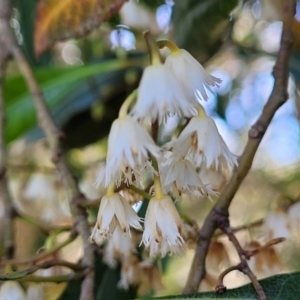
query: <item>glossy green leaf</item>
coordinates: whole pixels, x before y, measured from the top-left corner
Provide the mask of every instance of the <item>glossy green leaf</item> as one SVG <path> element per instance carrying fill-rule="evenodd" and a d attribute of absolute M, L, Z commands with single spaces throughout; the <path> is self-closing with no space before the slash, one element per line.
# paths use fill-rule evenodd
<path fill-rule="evenodd" d="M 300 271 L 295 273 L 277 275 L 260 281 L 261 284 L 269 300 L 285 300 L 300 299 Z M 207 299 L 242 299 L 255 300 L 257 299 L 257 295 L 254 288 L 251 283 L 246 285 L 235 289 L 226 290 L 228 291 L 223 294 L 217 294 L 213 292 L 197 293 L 190 295 L 168 296 L 164 297 L 152 298 L 153 299 Z"/>

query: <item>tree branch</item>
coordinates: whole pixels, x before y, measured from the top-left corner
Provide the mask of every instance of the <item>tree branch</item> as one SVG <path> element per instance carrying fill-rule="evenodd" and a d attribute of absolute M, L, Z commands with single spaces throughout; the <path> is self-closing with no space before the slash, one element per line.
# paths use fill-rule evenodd
<path fill-rule="evenodd" d="M 8 54 L 6 46 L 4 42 L 2 38 L 0 41 L 1 56 L 0 54 L 0 196 L 4 204 L 5 213 L 4 214 L 4 224 L 3 228 L 5 229 L 3 233 L 4 239 L 5 258 L 9 259 L 14 257 L 14 236 L 13 215 L 13 211 L 12 199 L 9 191 L 7 177 L 6 178 L 7 162 L 7 154 L 5 142 L 5 110 L 3 90 L 3 86 L 5 75 L 6 67 L 6 63 L 8 59 Z"/>
<path fill-rule="evenodd" d="M 227 235 L 230 241 L 231 241 L 235 248 L 238 253 L 241 262 L 238 266 L 238 270 L 239 270 L 249 277 L 258 295 L 258 299 L 261 300 L 267 300 L 267 298 L 261 285 L 258 281 L 256 277 L 250 268 L 246 260 L 250 258 L 250 256 L 248 256 L 246 251 L 244 251 L 231 229 L 228 220 L 228 225 L 224 226 L 223 230 Z"/>
<path fill-rule="evenodd" d="M 196 292 L 202 279 L 205 277 L 205 260 L 210 242 L 215 230 L 218 226 L 216 214 L 228 214 L 228 209 L 235 194 L 246 175 L 251 167 L 255 154 L 262 139 L 275 113 L 280 106 L 285 103 L 288 97 L 287 92 L 288 74 L 288 63 L 293 42 L 292 23 L 294 18 L 296 2 L 295 0 L 285 0 L 283 10 L 284 15 L 283 20 L 283 28 L 281 38 L 280 47 L 275 65 L 273 70 L 273 74 L 275 81 L 273 89 L 260 117 L 249 131 L 249 136 L 247 144 L 241 157 L 237 169 L 235 170 L 231 179 L 220 196 L 218 200 L 206 218 L 202 227 L 199 233 L 194 257 L 185 288 L 183 293 L 187 294 Z"/>
<path fill-rule="evenodd" d="M 49 277 L 40 276 L 28 275 L 30 276 L 23 277 L 17 280 L 17 281 L 22 282 L 44 282 L 48 283 L 50 282 L 57 283 L 68 282 L 81 279 L 81 278 L 85 276 L 85 273 L 83 272 L 78 272 L 74 273 L 70 273 L 65 275 L 47 276 Z"/>
<path fill-rule="evenodd" d="M 73 270 L 74 271 L 82 271 L 82 266 L 68 262 L 69 261 L 59 260 L 50 260 L 52 261 L 47 261 L 43 263 L 33 266 L 25 270 L 19 271 L 14 272 L 3 275 L 0 275 L 0 279 L 1 281 L 14 280 L 20 279 L 35 272 L 40 269 L 47 269 L 54 266 L 59 266 L 66 267 Z"/>
<path fill-rule="evenodd" d="M 63 150 L 62 143 L 64 135 L 56 125 L 52 117 L 43 94 L 39 87 L 36 79 L 31 68 L 18 43 L 13 30 L 10 25 L 10 21 L 12 13 L 11 0 L 0 0 L 0 21 L 1 33 L 9 51 L 12 55 L 25 79 L 32 96 L 34 104 L 36 108 L 38 121 L 39 125 L 45 134 L 52 152 L 52 161 L 55 165 L 60 175 L 69 199 L 70 208 L 74 221 L 74 227 L 81 237 L 83 242 L 84 255 L 82 261 L 83 266 L 89 269 L 82 284 L 80 299 L 93 299 L 94 257 L 94 253 L 93 246 L 89 242 L 90 229 L 87 220 L 87 214 L 85 208 L 79 205 L 85 201 L 84 197 L 80 192 L 78 188 L 77 183 L 71 172 L 65 155 Z"/>
<path fill-rule="evenodd" d="M 33 263 L 35 263 L 55 253 L 67 245 L 74 241 L 77 236 L 77 234 L 71 234 L 70 237 L 60 244 L 57 245 L 52 248 L 37 255 L 33 257 L 25 259 L 17 259 L 5 260 L 0 262 L 0 267 L 8 265 L 13 265 L 11 266 L 20 265 L 27 265 Z"/>

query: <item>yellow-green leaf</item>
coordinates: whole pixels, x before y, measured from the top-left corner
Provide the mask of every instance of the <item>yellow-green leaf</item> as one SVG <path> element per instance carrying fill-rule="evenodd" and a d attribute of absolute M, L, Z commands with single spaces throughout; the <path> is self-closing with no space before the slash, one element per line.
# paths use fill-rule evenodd
<path fill-rule="evenodd" d="M 37 6 L 37 12 L 34 37 L 35 51 L 36 55 L 38 56 L 51 46 L 54 42 L 64 40 L 69 38 L 85 36 L 91 31 L 99 26 L 103 21 L 107 21 L 111 16 L 117 12 L 126 0 L 46 0 L 40 0 Z"/>

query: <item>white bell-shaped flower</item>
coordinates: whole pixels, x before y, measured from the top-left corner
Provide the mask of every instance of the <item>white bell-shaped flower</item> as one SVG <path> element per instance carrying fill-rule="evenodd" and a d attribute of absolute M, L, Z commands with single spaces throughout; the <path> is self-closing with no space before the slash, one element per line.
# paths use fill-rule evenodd
<path fill-rule="evenodd" d="M 184 157 L 192 161 L 195 166 L 200 167 L 202 163 L 208 168 L 212 167 L 216 169 L 227 170 L 232 170 L 233 166 L 237 164 L 237 158 L 231 153 L 219 132 L 213 119 L 205 114 L 200 114 L 199 116 L 193 117 L 181 133 L 178 138 L 166 144 L 165 148 L 172 149 L 174 157 Z"/>
<path fill-rule="evenodd" d="M 190 54 L 186 50 L 182 49 L 178 49 L 178 50 L 170 53 L 167 57 L 165 63 L 166 67 L 173 73 L 176 78 L 178 83 L 179 84 L 185 87 L 186 92 L 190 91 L 191 95 L 187 94 L 192 100 L 194 94 L 204 100 L 209 100 L 205 89 L 206 87 L 209 91 L 214 86 L 218 87 L 222 80 L 210 75 L 206 71 L 198 61 Z"/>
<path fill-rule="evenodd" d="M 150 200 L 147 210 L 145 218 L 144 226 L 144 230 L 142 242 L 149 251 L 150 257 L 161 255 L 162 257 L 169 253 L 170 254 L 181 254 L 184 250 L 184 241 L 180 233 L 182 222 L 180 217 L 171 198 L 166 195 L 164 197 L 158 199 L 154 197 Z"/>
<path fill-rule="evenodd" d="M 209 188 L 213 191 L 220 192 L 227 182 L 229 178 L 229 172 L 224 172 L 221 170 L 217 170 L 213 167 L 209 168 L 208 169 L 204 163 L 202 163 L 199 169 L 199 176 L 204 185 Z"/>
<path fill-rule="evenodd" d="M 192 103 L 186 100 L 185 93 L 180 83 L 176 81 L 175 77 L 173 75 L 165 65 L 152 65 L 145 68 L 140 84 L 138 92 L 137 102 L 132 111 L 132 115 L 137 119 L 141 119 L 148 118 L 153 122 L 157 120 L 161 123 L 165 120 L 166 116 L 175 114 L 180 116 L 191 117 L 197 114 L 197 111 Z"/>
<path fill-rule="evenodd" d="M 142 230 L 142 227 L 140 223 L 141 220 L 133 209 L 121 195 L 117 193 L 108 193 L 102 198 L 99 209 L 96 224 L 91 235 L 90 240 L 98 244 L 102 244 L 108 237 L 112 235 L 115 230 L 116 226 L 120 226 L 121 230 L 125 233 L 128 233 L 130 236 L 130 226 L 138 230 Z"/>
<path fill-rule="evenodd" d="M 190 199 L 192 199 L 200 195 L 207 196 L 215 194 L 208 186 L 206 187 L 202 182 L 192 163 L 188 160 L 182 158 L 178 160 L 172 160 L 172 156 L 162 167 L 160 173 L 164 192 L 166 193 L 171 192 L 174 198 L 180 197 L 182 193 L 188 195 Z"/>
<path fill-rule="evenodd" d="M 104 184 L 106 187 L 113 184 L 119 185 L 124 174 L 124 179 L 128 184 L 132 184 L 133 178 L 138 181 L 140 180 L 144 172 L 149 165 L 147 162 L 148 160 L 148 152 L 150 152 L 153 156 L 158 158 L 160 154 L 159 149 L 155 144 L 148 132 L 136 121 L 129 116 L 124 116 L 126 117 L 119 118 L 114 121 L 111 128 L 108 140 L 108 149 L 105 168 L 100 173 L 96 182 L 98 184 Z"/>

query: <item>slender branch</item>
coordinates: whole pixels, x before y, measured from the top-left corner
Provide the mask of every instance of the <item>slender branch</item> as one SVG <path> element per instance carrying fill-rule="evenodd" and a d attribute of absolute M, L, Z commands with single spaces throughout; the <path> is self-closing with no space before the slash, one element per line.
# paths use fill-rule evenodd
<path fill-rule="evenodd" d="M 215 291 L 220 294 L 225 292 L 227 289 L 223 282 L 226 275 L 235 270 L 240 270 L 240 264 L 237 265 L 229 267 L 222 272 L 218 277 L 217 284 L 215 288 Z"/>
<path fill-rule="evenodd" d="M 57 245 L 52 248 L 37 255 L 33 257 L 25 259 L 17 259 L 5 260 L 1 262 L 0 263 L 0 267 L 8 265 L 13 265 L 11 266 L 20 265 L 27 265 L 31 263 L 35 263 L 38 261 L 42 260 L 63 248 L 67 245 L 74 241 L 77 236 L 77 234 L 71 234 L 70 237 L 60 244 Z"/>
<path fill-rule="evenodd" d="M 49 277 L 39 276 L 30 275 L 19 279 L 16 281 L 23 282 L 45 282 L 49 283 L 50 282 L 57 283 L 68 282 L 81 279 L 81 278 L 85 276 L 85 273 L 83 272 L 77 272 L 75 273 L 70 273 L 65 275 L 47 276 Z"/>
<path fill-rule="evenodd" d="M 13 258 L 15 249 L 14 242 L 14 232 L 13 219 L 14 211 L 12 203 L 12 198 L 8 187 L 8 183 L 6 175 L 7 165 L 7 154 L 5 142 L 5 110 L 3 90 L 3 85 L 5 76 L 6 66 L 6 62 L 8 59 L 8 55 L 7 51 L 6 46 L 2 40 L 0 42 L 0 47 L 1 51 L 5 51 L 0 55 L 0 199 L 2 198 L 4 205 L 4 211 L 5 209 L 4 218 L 4 245 L 5 257 L 8 259 Z"/>
<path fill-rule="evenodd" d="M 240 185 L 250 169 L 255 155 L 259 145 L 275 113 L 280 106 L 285 103 L 288 97 L 287 92 L 288 74 L 288 63 L 293 42 L 292 24 L 294 19 L 296 0 L 285 0 L 283 10 L 283 28 L 281 38 L 280 47 L 275 65 L 273 70 L 273 74 L 275 81 L 273 89 L 260 117 L 249 131 L 249 136 L 247 144 L 241 157 L 237 169 L 235 170 L 231 179 L 216 203 L 206 218 L 204 223 L 199 233 L 194 257 L 185 288 L 183 292 L 186 294 L 192 293 L 197 291 L 201 281 L 205 276 L 205 260 L 210 241 L 213 235 L 215 230 L 218 226 L 216 215 L 221 213 L 228 214 L 228 209 L 234 196 Z"/>
<path fill-rule="evenodd" d="M 249 229 L 254 227 L 261 226 L 263 223 L 264 219 L 260 219 L 255 221 L 254 221 L 250 223 L 239 226 L 232 228 L 232 230 L 234 233 L 240 231 Z M 214 237 L 218 237 L 224 234 L 225 233 L 221 231 L 217 231 L 214 235 Z"/>
<path fill-rule="evenodd" d="M 269 241 L 265 244 L 253 250 L 244 250 L 244 252 L 247 258 L 249 258 L 268 248 L 273 246 L 286 240 L 286 238 L 282 237 L 278 237 L 280 238 L 275 238 Z"/>
<path fill-rule="evenodd" d="M 254 274 L 251 270 L 246 260 L 250 258 L 250 256 L 248 256 L 246 251 L 244 251 L 234 234 L 228 224 L 224 229 L 224 231 L 227 235 L 230 240 L 233 244 L 238 254 L 241 261 L 239 265 L 239 270 L 243 272 L 244 274 L 248 276 L 252 283 L 257 293 L 259 298 L 257 299 L 262 300 L 267 300 L 267 297 L 264 292 L 262 287 Z"/>
<path fill-rule="evenodd" d="M 72 229 L 73 227 L 70 221 L 70 224 L 61 225 L 57 224 L 55 225 L 49 224 L 51 225 L 46 225 L 46 223 L 36 220 L 33 218 L 25 214 L 15 210 L 15 216 L 29 224 L 30 224 L 38 228 L 42 231 L 47 234 L 52 231 L 56 231 L 58 230 L 61 232 L 68 231 Z"/>
<path fill-rule="evenodd" d="M 2 281 L 11 280 L 15 280 L 20 279 L 35 272 L 40 269 L 47 269 L 51 267 L 58 266 L 66 267 L 73 270 L 74 271 L 80 271 L 83 269 L 82 266 L 68 262 L 69 261 L 59 260 L 50 260 L 52 261 L 47 261 L 43 263 L 33 266 L 25 270 L 19 271 L 14 272 L 3 275 L 0 275 L 0 280 Z"/>
<path fill-rule="evenodd" d="M 264 245 L 254 250 L 244 250 L 240 245 L 234 234 L 232 229 L 230 227 L 228 221 L 228 226 L 223 228 L 224 232 L 228 236 L 230 240 L 233 244 L 237 251 L 241 261 L 238 265 L 232 266 L 226 269 L 219 275 L 217 283 L 215 290 L 218 293 L 223 293 L 226 291 L 226 287 L 223 282 L 226 275 L 235 270 L 242 272 L 249 277 L 258 295 L 260 300 L 268 300 L 260 284 L 255 276 L 249 267 L 247 260 L 251 257 L 268 248 L 285 240 L 285 238 L 276 238 L 269 241 Z"/>
<path fill-rule="evenodd" d="M 79 190 L 75 179 L 71 172 L 65 155 L 63 150 L 62 143 L 64 135 L 60 129 L 56 125 L 52 117 L 43 94 L 39 87 L 36 79 L 31 68 L 18 43 L 13 30 L 10 25 L 10 21 L 12 13 L 11 0 L 0 0 L 0 21 L 1 33 L 10 52 L 14 58 L 20 70 L 24 77 L 32 96 L 34 104 L 36 108 L 38 121 L 39 125 L 46 135 L 52 154 L 52 161 L 55 165 L 60 175 L 69 199 L 71 212 L 74 219 L 74 227 L 81 237 L 83 242 L 84 256 L 83 254 L 82 264 L 89 269 L 82 284 L 81 294 L 79 299 L 93 299 L 94 257 L 94 248 L 89 242 L 90 229 L 87 220 L 86 209 L 79 205 L 86 200 Z"/>

